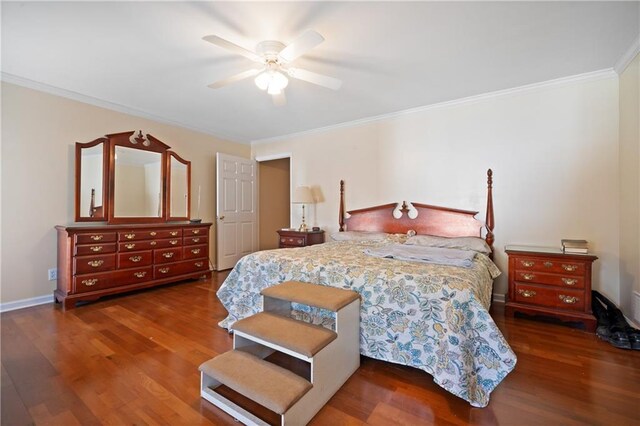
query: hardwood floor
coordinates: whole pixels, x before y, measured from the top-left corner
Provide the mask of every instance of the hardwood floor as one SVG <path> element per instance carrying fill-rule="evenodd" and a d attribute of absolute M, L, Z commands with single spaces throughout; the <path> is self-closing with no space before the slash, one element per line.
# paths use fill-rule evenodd
<path fill-rule="evenodd" d="M 165 425 L 238 425 L 233 419 L 200 398 L 198 366 L 204 361 L 231 348 L 232 338 L 216 324 L 227 315 L 214 293 L 227 274 L 221 272 L 208 281 L 190 282 L 112 298 L 64 312 L 56 305 L 44 305 L 2 314 L 1 359 L 1 425 Z M 493 392 L 489 406 L 483 409 L 474 408 L 434 384 L 430 376 L 418 370 L 364 358 L 360 368 L 312 421 L 311 425 L 416 425 L 420 424 L 547 425 L 597 424 L 620 425 L 640 423 L 640 351 L 619 350 L 580 330 L 521 318 L 504 318 L 503 305 L 496 305 L 491 313 L 519 358 L 516 368 Z"/>

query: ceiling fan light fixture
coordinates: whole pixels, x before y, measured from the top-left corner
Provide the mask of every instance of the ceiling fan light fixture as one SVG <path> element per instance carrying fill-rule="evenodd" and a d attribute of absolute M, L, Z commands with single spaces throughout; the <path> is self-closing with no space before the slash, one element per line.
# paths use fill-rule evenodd
<path fill-rule="evenodd" d="M 288 79 L 281 72 L 272 70 L 267 70 L 258 75 L 254 80 L 257 87 L 263 90 L 268 90 L 268 93 L 273 94 L 279 94 L 288 84 Z"/>

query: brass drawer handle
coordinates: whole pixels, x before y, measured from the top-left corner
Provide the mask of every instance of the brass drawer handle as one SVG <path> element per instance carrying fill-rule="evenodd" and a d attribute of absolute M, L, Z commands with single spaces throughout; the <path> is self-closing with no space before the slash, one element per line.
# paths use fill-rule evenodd
<path fill-rule="evenodd" d="M 521 264 L 526 267 L 530 267 L 534 266 L 535 262 L 533 261 L 523 261 L 525 260 L 521 261 Z"/>
<path fill-rule="evenodd" d="M 170 234 L 172 236 L 176 236 L 178 235 L 178 231 L 171 231 Z"/>
<path fill-rule="evenodd" d="M 88 264 L 89 265 L 93 267 L 97 267 L 101 266 L 104 262 L 103 260 L 95 260 L 93 261 L 89 261 Z"/>
<path fill-rule="evenodd" d="M 87 280 L 82 280 L 82 284 L 86 285 L 87 286 L 91 286 L 95 285 L 98 281 L 98 279 L 85 279 Z"/>
<path fill-rule="evenodd" d="M 103 235 L 91 235 L 91 237 L 90 238 L 95 241 L 99 241 L 103 239 Z"/>
<path fill-rule="evenodd" d="M 157 232 L 153 231 L 151 233 L 150 231 L 150 236 L 156 236 L 157 234 Z"/>
<path fill-rule="evenodd" d="M 196 243 L 200 241 L 200 239 L 198 238 L 192 238 L 192 242 Z"/>
<path fill-rule="evenodd" d="M 159 272 L 165 274 L 169 272 L 170 268 L 159 268 Z"/>
<path fill-rule="evenodd" d="M 133 256 L 129 257 L 129 261 L 130 260 L 133 262 L 138 262 L 142 260 L 142 256 Z"/>
<path fill-rule="evenodd" d="M 548 261 L 547 261 L 543 263 L 543 266 L 547 268 L 549 268 L 553 266 L 553 263 Z"/>
<path fill-rule="evenodd" d="M 201 267 L 203 266 L 203 262 L 196 262 L 193 264 L 197 267 Z"/>
<path fill-rule="evenodd" d="M 178 240 L 171 240 L 168 242 L 172 245 L 176 245 L 178 242 Z"/>
<path fill-rule="evenodd" d="M 192 233 L 195 234 L 199 234 L 200 232 L 200 230 L 199 230 L 195 229 L 197 230 L 192 230 Z M 223 218 L 222 216 L 221 219 Z"/>
<path fill-rule="evenodd" d="M 526 280 L 531 280 L 535 278 L 535 274 L 530 274 L 525 273 L 521 274 L 522 278 Z"/>
<path fill-rule="evenodd" d="M 567 271 L 572 272 L 576 270 L 577 270 L 578 266 L 576 265 L 572 265 L 562 264 L 562 268 Z"/>
<path fill-rule="evenodd" d="M 518 290 L 519 294 L 526 298 L 531 298 L 535 296 L 536 294 L 536 292 L 532 290 L 525 290 L 522 289 Z"/>
<path fill-rule="evenodd" d="M 125 234 L 125 238 L 128 239 L 132 239 L 136 236 L 135 235 L 134 233 L 129 233 L 131 234 Z"/>
<path fill-rule="evenodd" d="M 130 250 L 134 248 L 136 244 L 135 243 L 131 243 L 129 244 L 125 244 L 125 247 Z"/>
<path fill-rule="evenodd" d="M 154 246 L 158 243 L 155 241 L 151 241 L 150 244 L 152 246 Z"/>
<path fill-rule="evenodd" d="M 163 253 L 162 256 L 166 258 L 170 258 L 173 257 L 174 253 L 173 252 L 169 252 L 167 253 Z"/>
<path fill-rule="evenodd" d="M 139 278 L 143 278 L 146 274 L 146 272 L 136 272 L 134 273 L 135 277 Z"/>
<path fill-rule="evenodd" d="M 200 253 L 201 249 L 193 249 L 192 248 L 191 253 L 196 254 Z"/>
<path fill-rule="evenodd" d="M 578 280 L 577 279 L 567 278 L 562 278 L 562 282 L 567 285 L 572 286 L 576 284 Z"/>
<path fill-rule="evenodd" d="M 577 303 L 579 299 L 576 297 L 563 295 L 559 295 L 559 298 L 563 303 L 568 304 L 575 304 Z"/>
<path fill-rule="evenodd" d="M 92 246 L 91 245 L 90 250 L 94 252 L 98 252 L 102 250 L 103 248 L 103 246 Z"/>

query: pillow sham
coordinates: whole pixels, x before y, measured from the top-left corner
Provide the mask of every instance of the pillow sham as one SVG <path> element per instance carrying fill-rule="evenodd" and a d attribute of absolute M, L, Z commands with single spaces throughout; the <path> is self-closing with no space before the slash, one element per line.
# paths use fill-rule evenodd
<path fill-rule="evenodd" d="M 343 232 L 336 232 L 331 234 L 331 239 L 335 241 L 378 241 L 383 240 L 389 235 L 382 232 L 374 232 L 352 231 L 345 231 Z"/>
<path fill-rule="evenodd" d="M 491 253 L 491 249 L 483 239 L 478 237 L 456 237 L 452 238 L 426 235 L 417 235 L 408 238 L 405 244 L 410 245 L 418 245 L 443 248 L 448 248 L 473 251 L 485 254 Z"/>

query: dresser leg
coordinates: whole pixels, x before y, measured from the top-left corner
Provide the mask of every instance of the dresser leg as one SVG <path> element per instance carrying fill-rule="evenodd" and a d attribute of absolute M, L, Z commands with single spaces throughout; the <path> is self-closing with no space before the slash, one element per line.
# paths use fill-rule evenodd
<path fill-rule="evenodd" d="M 512 306 L 506 306 L 505 309 L 505 316 L 510 317 L 514 317 L 515 312 Z"/>
<path fill-rule="evenodd" d="M 74 299 L 65 298 L 62 302 L 63 308 L 63 310 L 67 310 L 74 309 L 76 305 L 76 300 Z"/>

